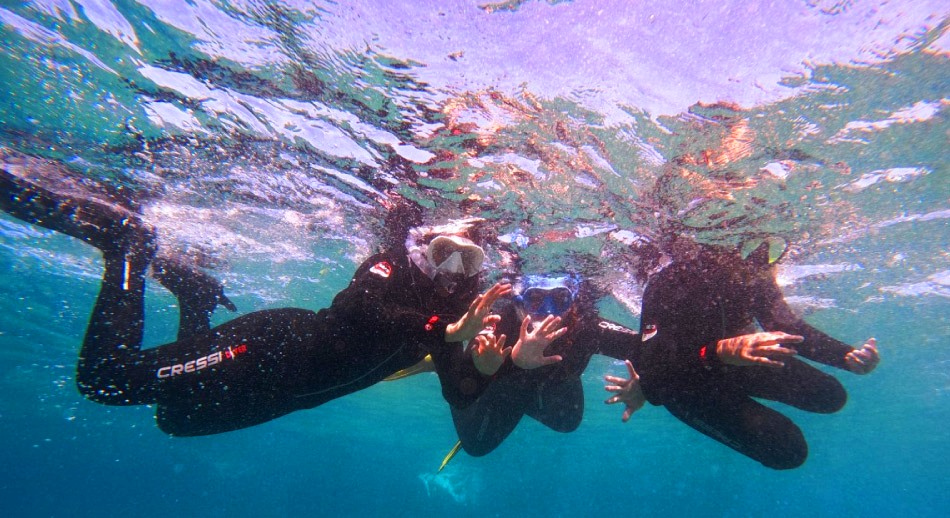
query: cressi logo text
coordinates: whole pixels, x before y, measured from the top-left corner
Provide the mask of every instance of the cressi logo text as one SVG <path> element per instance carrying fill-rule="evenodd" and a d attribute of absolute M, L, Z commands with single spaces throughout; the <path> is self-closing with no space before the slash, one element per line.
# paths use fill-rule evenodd
<path fill-rule="evenodd" d="M 247 344 L 242 344 L 235 347 L 229 347 L 226 349 L 182 363 L 159 368 L 156 372 L 157 377 L 163 379 L 199 371 L 228 360 L 233 360 L 238 356 L 247 352 Z"/>

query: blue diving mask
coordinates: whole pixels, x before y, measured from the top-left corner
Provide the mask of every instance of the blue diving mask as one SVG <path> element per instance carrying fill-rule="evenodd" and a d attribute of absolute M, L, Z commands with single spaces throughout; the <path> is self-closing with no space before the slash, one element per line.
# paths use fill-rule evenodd
<path fill-rule="evenodd" d="M 552 277 L 532 276 L 526 276 L 522 282 L 522 292 L 515 297 L 516 301 L 532 319 L 542 319 L 549 315 L 561 316 L 569 310 L 575 301 L 578 283 L 576 278 L 571 276 Z"/>

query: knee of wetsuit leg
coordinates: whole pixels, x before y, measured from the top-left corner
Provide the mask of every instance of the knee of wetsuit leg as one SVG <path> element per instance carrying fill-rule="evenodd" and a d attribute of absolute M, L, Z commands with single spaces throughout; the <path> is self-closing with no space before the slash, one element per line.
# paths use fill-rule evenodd
<path fill-rule="evenodd" d="M 128 380 L 117 379 L 101 369 L 79 367 L 76 378 L 77 390 L 87 399 L 100 404 L 115 406 L 127 406 L 151 403 L 151 401 L 143 398 L 141 393 L 137 393 L 131 389 Z"/>
<path fill-rule="evenodd" d="M 789 449 L 782 452 L 782 454 L 762 461 L 762 464 L 772 469 L 779 470 L 786 470 L 798 468 L 804 463 L 807 458 L 807 444 L 801 449 Z"/>
<path fill-rule="evenodd" d="M 801 431 L 796 428 L 797 434 L 784 437 L 779 439 L 764 458 L 759 459 L 762 464 L 769 468 L 777 470 L 786 470 L 798 468 L 804 463 L 808 455 L 808 445 Z"/>
<path fill-rule="evenodd" d="M 175 418 L 170 417 L 160 404 L 156 414 L 156 425 L 161 431 L 171 436 L 178 437 L 193 437 L 207 434 L 201 432 L 191 423 L 187 419 Z"/>
<path fill-rule="evenodd" d="M 552 430 L 563 433 L 569 433 L 578 429 L 582 420 L 582 412 L 572 411 L 569 409 L 565 409 L 555 422 L 544 423 L 549 426 Z"/>
<path fill-rule="evenodd" d="M 89 400 L 100 404 L 114 406 L 122 406 L 131 404 L 124 395 L 122 390 L 112 385 L 104 385 L 98 380 L 85 380 L 77 378 L 77 386 L 78 390 L 82 396 Z"/>
<path fill-rule="evenodd" d="M 833 384 L 830 384 L 823 392 L 818 408 L 815 411 L 819 413 L 834 413 L 842 409 L 846 404 L 848 397 L 846 389 L 837 381 Z"/>
<path fill-rule="evenodd" d="M 469 455 L 473 457 L 479 457 L 484 456 L 492 452 L 497 446 L 496 444 L 489 445 L 481 443 L 467 443 L 463 441 L 462 444 L 462 449 Z"/>

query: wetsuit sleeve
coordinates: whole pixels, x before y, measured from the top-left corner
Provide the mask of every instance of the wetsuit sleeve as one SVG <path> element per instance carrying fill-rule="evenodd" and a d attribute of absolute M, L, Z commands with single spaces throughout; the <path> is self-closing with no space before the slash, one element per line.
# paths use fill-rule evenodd
<path fill-rule="evenodd" d="M 634 349 L 640 345 L 640 334 L 617 323 L 603 319 L 597 319 L 594 329 L 595 337 L 595 342 L 597 345 L 597 353 L 603 355 L 622 361 L 633 358 Z"/>
<path fill-rule="evenodd" d="M 855 348 L 832 337 L 813 327 L 797 315 L 786 302 L 780 288 L 772 275 L 758 283 L 756 294 L 756 317 L 763 328 L 769 331 L 779 331 L 804 336 L 804 342 L 795 345 L 795 349 L 805 358 L 842 369 L 846 369 L 845 356 Z"/>

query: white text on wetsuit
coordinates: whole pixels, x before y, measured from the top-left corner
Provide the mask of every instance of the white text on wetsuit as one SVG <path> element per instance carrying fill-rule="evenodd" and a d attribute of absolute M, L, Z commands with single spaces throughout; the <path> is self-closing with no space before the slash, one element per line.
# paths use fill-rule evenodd
<path fill-rule="evenodd" d="M 156 373 L 158 378 L 167 378 L 186 373 L 192 373 L 206 368 L 222 362 L 227 359 L 234 359 L 237 355 L 242 354 L 247 352 L 247 347 L 245 343 L 235 347 L 229 347 L 225 350 L 216 352 L 202 357 L 179 364 L 159 368 Z"/>

